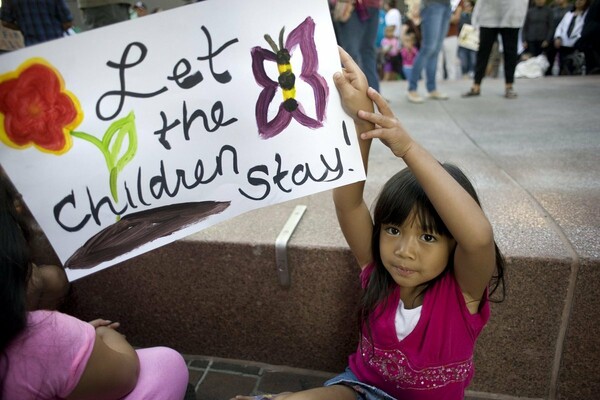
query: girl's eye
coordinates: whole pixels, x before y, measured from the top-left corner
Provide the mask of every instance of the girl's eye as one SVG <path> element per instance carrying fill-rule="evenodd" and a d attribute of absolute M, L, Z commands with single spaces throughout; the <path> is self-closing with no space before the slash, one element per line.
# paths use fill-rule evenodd
<path fill-rule="evenodd" d="M 435 242 L 436 240 L 435 236 L 428 234 L 423 234 L 420 238 L 426 242 Z"/>
<path fill-rule="evenodd" d="M 385 228 L 386 233 L 387 233 L 394 236 L 398 235 L 400 233 L 399 229 L 393 226 L 390 226 Z"/>

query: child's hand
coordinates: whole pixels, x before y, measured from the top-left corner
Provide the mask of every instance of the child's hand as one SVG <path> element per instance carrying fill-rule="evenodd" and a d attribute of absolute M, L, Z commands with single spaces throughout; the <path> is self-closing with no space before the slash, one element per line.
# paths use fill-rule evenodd
<path fill-rule="evenodd" d="M 365 140 L 376 138 L 380 139 L 386 146 L 390 148 L 395 155 L 402 158 L 406 155 L 413 145 L 414 141 L 402 126 L 400 122 L 394 115 L 387 102 L 376 90 L 369 88 L 367 92 L 369 98 L 373 100 L 381 114 L 378 114 L 363 110 L 358 111 L 358 116 L 362 119 L 376 125 L 375 129 L 361 133 L 360 137 Z"/>
<path fill-rule="evenodd" d="M 347 52 L 339 46 L 339 53 L 343 66 L 342 71 L 334 74 L 333 79 L 340 94 L 344 110 L 354 119 L 355 123 L 364 123 L 364 121 L 358 117 L 358 110 L 374 111 L 373 101 L 367 96 L 368 82 L 365 75 Z"/>
<path fill-rule="evenodd" d="M 109 320 L 101 319 L 96 319 L 89 322 L 95 328 L 102 327 L 106 327 L 112 329 L 116 329 L 120 326 L 120 322 L 113 322 Z"/>

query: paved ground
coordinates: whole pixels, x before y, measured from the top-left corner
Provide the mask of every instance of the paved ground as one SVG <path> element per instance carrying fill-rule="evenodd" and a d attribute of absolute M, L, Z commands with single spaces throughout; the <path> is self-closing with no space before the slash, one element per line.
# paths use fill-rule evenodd
<path fill-rule="evenodd" d="M 382 83 L 382 92 L 408 130 L 440 159 L 459 162 L 475 181 L 493 225 L 501 248 L 514 257 L 572 258 L 596 262 L 600 259 L 600 242 L 597 238 L 600 231 L 600 115 L 600 76 L 558 77 L 516 81 L 516 87 L 519 97 L 514 100 L 503 99 L 503 80 L 486 78 L 483 83 L 481 97 L 462 100 L 460 93 L 468 89 L 471 82 L 463 81 L 440 84 L 440 89 L 451 95 L 448 101 L 431 101 L 418 105 L 408 103 L 405 97 L 406 84 L 402 82 Z M 198 356 L 188 356 L 191 382 L 195 385 L 199 400 L 225 400 L 236 394 L 269 393 L 320 386 L 331 374 L 262 364 L 251 361 L 227 360 Z M 388 178 L 390 158 L 388 149 L 380 145 L 373 147 L 369 180 L 377 187 Z M 241 235 L 268 211 L 259 210 L 235 222 Z M 472 399 L 495 398 L 513 398 L 500 395 L 469 392 Z M 218 239 L 220 232 L 218 226 L 207 235 Z M 229 235 L 233 232 L 225 227 L 222 231 Z M 301 236 L 296 241 L 310 240 Z"/>
<path fill-rule="evenodd" d="M 327 372 L 307 370 L 282 366 L 277 366 L 249 361 L 225 359 L 210 357 L 185 355 L 190 375 L 190 383 L 196 388 L 197 400 L 228 400 L 237 394 L 252 395 L 279 393 L 287 391 L 298 391 L 322 386 L 324 382 L 335 375 Z M 477 400 L 490 399 L 489 395 L 475 392 L 468 392 L 465 400 Z M 497 397 L 493 399 L 513 399 L 508 397 Z"/>

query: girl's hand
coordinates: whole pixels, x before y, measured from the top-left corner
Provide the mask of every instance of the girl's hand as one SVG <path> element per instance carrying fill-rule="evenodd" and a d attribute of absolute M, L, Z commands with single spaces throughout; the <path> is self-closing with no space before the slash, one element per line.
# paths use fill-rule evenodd
<path fill-rule="evenodd" d="M 118 322 L 113 322 L 109 320 L 101 319 L 96 319 L 89 322 L 94 328 L 105 327 L 115 330 L 120 327 L 120 323 Z"/>
<path fill-rule="evenodd" d="M 397 157 L 403 158 L 414 145 L 414 141 L 405 130 L 398 119 L 394 115 L 385 99 L 373 88 L 369 88 L 367 92 L 368 96 L 376 104 L 380 114 L 364 110 L 358 110 L 358 116 L 362 119 L 376 125 L 374 129 L 364 132 L 360 134 L 361 139 L 368 140 L 376 138 L 380 139 Z"/>
<path fill-rule="evenodd" d="M 368 82 L 365 75 L 347 52 L 338 46 L 341 61 L 343 65 L 342 72 L 335 73 L 333 77 L 335 84 L 340 94 L 344 110 L 354 119 L 355 123 L 364 123 L 364 121 L 358 117 L 358 110 L 374 111 L 372 100 L 367 96 Z"/>

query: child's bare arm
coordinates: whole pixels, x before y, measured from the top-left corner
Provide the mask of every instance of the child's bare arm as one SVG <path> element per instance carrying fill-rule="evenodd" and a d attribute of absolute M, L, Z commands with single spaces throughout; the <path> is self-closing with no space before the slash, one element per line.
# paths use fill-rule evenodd
<path fill-rule="evenodd" d="M 360 181 L 352 184 L 337 188 L 333 190 L 333 198 L 336 209 L 337 218 L 343 233 L 350 248 L 361 267 L 366 266 L 371 260 L 371 238 L 373 225 L 369 210 L 363 198 L 365 181 Z M 364 74 L 348 54 L 340 48 L 340 57 L 344 67 L 342 72 L 334 74 L 334 80 L 340 94 L 345 111 L 354 119 L 357 134 L 373 129 L 373 124 L 358 117 L 358 110 L 362 109 L 373 110 L 373 103 L 366 95 L 368 84 Z M 368 165 L 368 159 L 371 142 L 370 140 L 359 140 L 360 149 L 364 167 L 366 172 Z"/>
<path fill-rule="evenodd" d="M 136 352 L 123 335 L 113 329 L 114 324 L 104 320 L 95 320 L 90 323 L 96 328 L 96 337 L 93 349 L 83 374 L 74 390 L 66 399 L 71 400 L 99 398 L 100 394 L 104 398 L 121 398 L 131 391 L 136 385 L 139 373 L 139 361 Z"/>
<path fill-rule="evenodd" d="M 430 153 L 413 140 L 395 117 L 385 100 L 374 89 L 369 89 L 368 94 L 376 104 L 381 114 L 359 111 L 358 116 L 377 125 L 375 129 L 361 133 L 361 139 L 368 140 L 379 138 L 398 157 L 402 158 L 414 174 L 438 213 L 450 231 L 457 243 L 455 255 L 455 275 L 467 300 L 480 300 L 491 278 L 495 268 L 495 249 L 491 225 L 478 204 Z"/>

